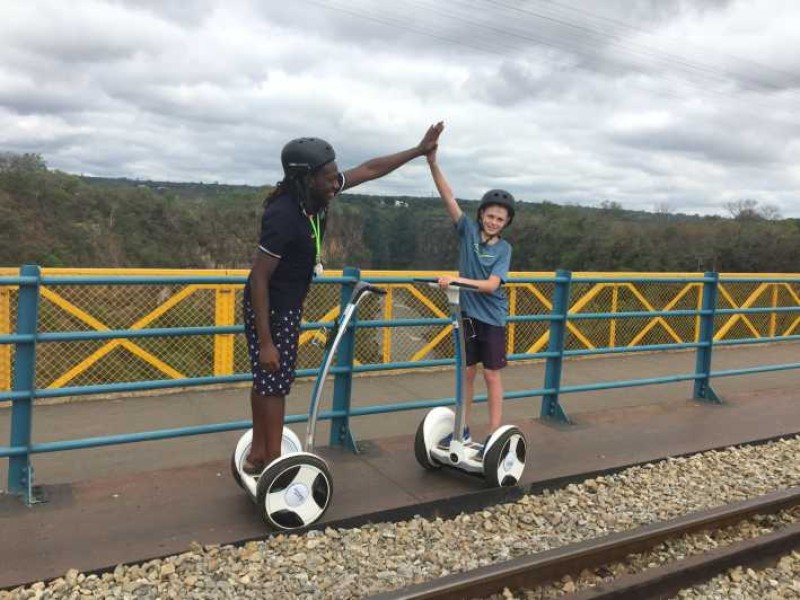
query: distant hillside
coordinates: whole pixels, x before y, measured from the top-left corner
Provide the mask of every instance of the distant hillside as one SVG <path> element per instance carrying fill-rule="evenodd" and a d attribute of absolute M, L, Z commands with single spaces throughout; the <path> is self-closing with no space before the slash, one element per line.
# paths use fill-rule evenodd
<path fill-rule="evenodd" d="M 80 177 L 48 169 L 39 155 L 0 155 L 0 266 L 34 263 L 46 266 L 195 267 L 218 268 L 248 267 L 254 253 L 266 187 L 142 181 Z M 512 270 L 590 270 L 776 272 L 800 272 L 800 219 L 768 220 L 750 202 L 735 219 L 629 211 L 609 202 L 598 208 L 559 205 L 548 202 L 523 202 L 506 237 L 514 247 Z M 334 203 L 325 243 L 326 264 L 336 268 L 346 264 L 375 269 L 452 269 L 456 263 L 456 243 L 452 228 L 438 198 L 384 197 L 345 194 Z M 474 201 L 461 203 L 466 213 L 473 215 L 478 204 Z"/>

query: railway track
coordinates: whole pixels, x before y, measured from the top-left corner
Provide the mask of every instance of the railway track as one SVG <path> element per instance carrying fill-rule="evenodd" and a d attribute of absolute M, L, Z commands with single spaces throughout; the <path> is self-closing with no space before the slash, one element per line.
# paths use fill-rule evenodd
<path fill-rule="evenodd" d="M 622 532 L 476 569 L 401 589 L 370 596 L 374 600 L 462 600 L 466 598 L 487 598 L 508 590 L 522 590 L 536 587 L 625 559 L 628 555 L 647 551 L 666 541 L 701 531 L 721 529 L 760 515 L 770 515 L 800 506 L 800 486 L 755 498 Z M 764 564 L 800 547 L 800 522 L 767 535 L 743 541 L 635 574 L 625 576 L 584 590 L 561 596 L 565 600 L 608 600 L 666 598 L 684 588 L 703 582 L 732 567 Z"/>
<path fill-rule="evenodd" d="M 189 597 L 199 589 L 223 589 L 238 597 L 311 598 L 492 598 L 498 597 L 579 599 L 668 597 L 666 590 L 677 590 L 707 579 L 726 568 L 799 548 L 800 492 L 797 460 L 800 437 L 794 434 L 674 457 L 540 482 L 521 488 L 499 488 L 322 525 L 318 529 L 294 536 L 265 536 L 224 546 L 195 544 L 180 555 L 164 555 L 79 573 L 75 568 L 48 583 L 34 582 L 0 590 L 0 599 L 26 597 L 31 592 L 91 591 L 104 598 L 142 587 L 161 597 Z M 700 544 L 684 552 L 682 536 L 701 538 L 711 529 L 710 544 Z M 734 546 L 730 540 L 752 538 L 772 529 L 771 539 Z M 741 498 L 752 499 L 696 513 L 687 512 Z M 699 552 L 707 554 L 663 567 L 657 565 Z M 611 579 L 611 575 L 642 570 L 636 575 Z M 706 549 L 726 543 L 726 549 L 708 553 Z M 724 526 L 743 531 L 729 536 Z M 424 579 L 425 583 L 398 589 Z"/>

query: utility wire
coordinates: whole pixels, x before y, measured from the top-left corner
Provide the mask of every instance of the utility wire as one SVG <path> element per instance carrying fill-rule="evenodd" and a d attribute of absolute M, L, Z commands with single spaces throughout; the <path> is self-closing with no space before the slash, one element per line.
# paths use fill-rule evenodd
<path fill-rule="evenodd" d="M 480 0 L 482 4 L 491 4 L 507 10 L 532 17 L 536 19 L 552 23 L 592 38 L 597 41 L 609 43 L 634 56 L 647 56 L 662 65 L 673 66 L 688 73 L 693 73 L 701 76 L 713 78 L 722 83 L 737 83 L 752 90 L 752 84 L 755 83 L 759 89 L 766 87 L 785 92 L 785 88 L 769 81 L 753 81 L 740 75 L 735 77 L 728 71 L 686 59 L 682 56 L 652 49 L 648 47 L 624 39 L 619 35 L 613 35 L 604 31 L 573 22 L 564 18 L 555 17 L 539 11 L 522 7 L 498 0 Z"/>
<path fill-rule="evenodd" d="M 323 0 L 304 0 L 308 3 L 316 5 L 327 10 L 344 13 L 353 16 L 410 32 L 420 34 L 435 39 L 446 42 L 451 43 L 496 56 L 505 56 L 504 52 L 494 48 L 469 43 L 454 37 L 448 37 L 420 27 L 410 26 L 407 22 L 400 19 L 395 19 L 362 12 L 353 9 L 352 5 L 342 6 Z"/>
<path fill-rule="evenodd" d="M 478 28 L 478 32 L 470 32 L 469 36 L 447 36 L 415 24 L 411 25 L 405 15 L 417 12 L 405 9 L 402 17 L 388 17 L 385 10 L 379 15 L 354 9 L 352 3 L 344 7 L 329 0 L 307 0 L 308 2 L 329 10 L 341 12 L 396 28 L 434 38 L 444 42 L 456 44 L 495 56 L 508 57 L 509 50 L 520 53 L 526 48 L 507 44 L 509 36 L 529 42 L 554 48 L 562 52 L 569 52 L 579 54 L 588 62 L 602 64 L 596 53 L 575 44 L 565 44 L 563 40 L 556 42 L 541 36 L 528 33 L 522 33 L 508 26 L 498 27 L 489 25 L 484 21 L 470 19 L 422 2 L 396 0 L 392 7 L 402 9 L 403 4 L 415 6 L 438 15 L 450 22 L 460 22 L 469 26 Z M 481 0 L 507 9 L 554 22 L 561 26 L 565 26 L 598 36 L 598 33 L 580 25 L 541 15 L 536 12 L 505 4 L 496 0 Z M 730 99 L 732 94 L 704 85 L 706 79 L 701 83 L 695 83 L 685 78 L 676 78 L 680 83 L 707 95 L 711 94 Z M 654 79 L 658 79 L 673 84 L 665 75 L 675 80 L 675 75 L 634 65 L 625 65 L 630 69 L 638 71 Z M 488 43 L 481 41 L 477 44 L 475 39 L 487 29 L 502 35 L 503 45 L 498 45 L 498 36 L 493 36 L 493 42 Z M 680 61 L 687 67 L 713 74 L 720 82 L 731 83 L 731 79 L 721 76 L 708 67 L 699 67 Z M 685 100 L 685 97 L 669 89 L 657 89 L 658 94 Z M 761 99 L 752 99 L 748 108 L 755 108 L 753 104 L 760 104 L 764 107 L 770 106 Z M 632 81 L 625 84 L 642 88 L 647 87 L 640 81 Z M 471 42 L 464 41 L 464 37 L 470 37 Z M 661 59 L 669 63 L 671 58 Z"/>
<path fill-rule="evenodd" d="M 632 33 L 641 34 L 651 37 L 656 37 L 653 33 L 643 28 L 630 23 L 595 13 L 579 8 L 551 0 L 535 0 L 540 3 L 549 5 L 582 15 L 596 21 L 611 25 L 619 30 L 625 30 Z M 752 59 L 746 58 L 726 52 L 722 52 L 716 49 L 692 43 L 695 49 L 714 53 L 719 56 L 729 58 L 756 68 L 763 71 L 770 71 L 785 78 L 785 83 L 793 87 L 800 87 L 800 75 Z M 686 41 L 673 38 L 665 38 L 686 47 Z"/>

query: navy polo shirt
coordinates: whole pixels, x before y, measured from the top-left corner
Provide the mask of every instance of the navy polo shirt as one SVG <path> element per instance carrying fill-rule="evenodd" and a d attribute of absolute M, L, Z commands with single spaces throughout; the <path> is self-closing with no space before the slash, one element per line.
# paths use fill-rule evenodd
<path fill-rule="evenodd" d="M 462 214 L 455 227 L 459 236 L 459 273 L 462 277 L 478 280 L 485 280 L 495 274 L 503 283 L 507 280 L 512 251 L 511 245 L 506 241 L 501 239 L 490 245 L 481 241 L 479 224 Z M 506 292 L 503 287 L 499 287 L 492 294 L 465 291 L 460 294 L 460 300 L 462 311 L 469 316 L 494 326 L 505 326 L 509 308 Z"/>
<path fill-rule="evenodd" d="M 274 198 L 268 203 L 263 212 L 259 242 L 259 251 L 278 258 L 279 262 L 269 281 L 269 296 L 270 308 L 284 310 L 301 308 L 309 289 L 316 260 L 316 244 L 315 235 L 308 216 L 303 211 L 299 203 L 288 192 Z M 320 215 L 321 226 L 320 233 L 324 231 L 325 212 Z M 344 186 L 344 176 L 340 174 L 340 192 Z"/>

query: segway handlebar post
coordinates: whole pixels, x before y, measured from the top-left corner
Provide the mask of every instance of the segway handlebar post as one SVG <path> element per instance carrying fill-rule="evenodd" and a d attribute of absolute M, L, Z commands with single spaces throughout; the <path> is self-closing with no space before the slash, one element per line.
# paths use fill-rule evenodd
<path fill-rule="evenodd" d="M 466 342 L 464 334 L 464 325 L 463 318 L 460 308 L 460 294 L 462 290 L 475 292 L 479 289 L 476 285 L 452 281 L 444 289 L 447 296 L 453 330 L 455 354 L 456 372 L 457 370 L 455 400 L 456 404 L 455 427 L 452 438 L 456 441 L 463 443 L 463 436 L 466 417 L 464 398 L 466 386 Z M 414 282 L 425 283 L 431 287 L 441 289 L 437 280 L 415 278 Z"/>
<path fill-rule="evenodd" d="M 322 366 L 315 382 L 310 404 L 309 415 L 304 451 L 313 453 L 314 447 L 315 433 L 320 403 L 325 381 L 336 354 L 337 349 L 358 306 L 362 299 L 372 293 L 383 296 L 388 292 L 384 289 L 362 281 L 355 282 L 349 301 L 331 333 L 334 335 L 333 342 L 327 346 Z"/>

